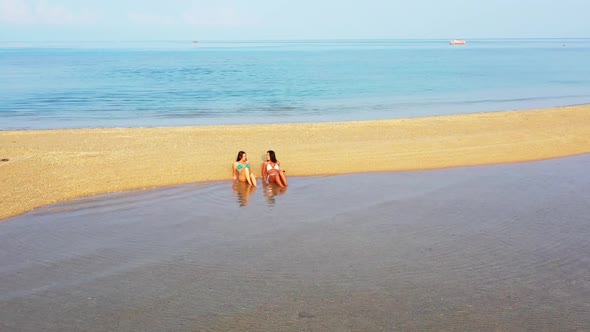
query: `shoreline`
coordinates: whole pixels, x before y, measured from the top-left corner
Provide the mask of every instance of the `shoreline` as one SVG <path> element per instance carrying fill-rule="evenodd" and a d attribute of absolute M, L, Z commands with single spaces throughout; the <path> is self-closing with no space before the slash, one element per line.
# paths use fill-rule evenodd
<path fill-rule="evenodd" d="M 246 151 L 253 171 L 258 178 L 266 149 L 274 150 L 288 176 L 304 176 L 418 170 L 532 161 L 590 153 L 590 104 L 547 109 L 464 114 L 414 118 L 344 122 L 182 127 L 34 130 L 0 131 L 0 159 L 9 159 L 0 163 L 0 180 L 2 184 L 0 220 L 18 215 L 36 208 L 79 197 L 146 188 L 159 187 L 206 181 L 231 181 L 231 165 L 240 149 Z"/>

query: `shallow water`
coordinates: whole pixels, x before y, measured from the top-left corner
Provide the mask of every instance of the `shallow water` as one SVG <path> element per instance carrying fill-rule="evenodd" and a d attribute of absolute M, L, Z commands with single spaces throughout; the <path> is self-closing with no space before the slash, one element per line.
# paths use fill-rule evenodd
<path fill-rule="evenodd" d="M 360 330 L 585 330 L 590 328 L 590 205 L 590 154 L 540 162 L 413 172 L 360 174 L 323 177 L 291 178 L 289 189 L 239 186 L 217 182 L 88 198 L 46 208 L 0 222 L 0 330 L 170 331 L 179 330 L 243 331 Z"/>

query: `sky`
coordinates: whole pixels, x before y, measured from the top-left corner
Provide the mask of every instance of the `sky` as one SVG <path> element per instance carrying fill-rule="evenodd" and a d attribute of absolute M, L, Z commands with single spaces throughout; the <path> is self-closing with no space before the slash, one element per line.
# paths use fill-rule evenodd
<path fill-rule="evenodd" d="M 590 38 L 590 0 L 365 0 L 361 1 L 353 0 L 186 0 L 0 0 L 0 42 L 29 41 L 124 41 L 233 40 L 381 39 L 421 39 L 530 38 Z"/>

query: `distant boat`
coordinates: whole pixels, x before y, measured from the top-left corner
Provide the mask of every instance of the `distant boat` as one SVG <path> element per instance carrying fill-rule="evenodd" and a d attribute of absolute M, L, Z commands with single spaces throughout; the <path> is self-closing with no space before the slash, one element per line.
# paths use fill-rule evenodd
<path fill-rule="evenodd" d="M 198 43 L 200 41 L 196 40 L 193 40 L 193 43 Z"/>
<path fill-rule="evenodd" d="M 466 41 L 464 40 L 454 39 L 449 42 L 450 45 L 466 45 Z"/>

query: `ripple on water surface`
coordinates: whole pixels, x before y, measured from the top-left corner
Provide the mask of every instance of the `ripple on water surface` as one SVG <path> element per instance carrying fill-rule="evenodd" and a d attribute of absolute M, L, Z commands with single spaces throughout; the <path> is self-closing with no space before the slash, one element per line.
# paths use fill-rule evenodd
<path fill-rule="evenodd" d="M 353 328 L 370 330 L 385 326 L 392 330 L 448 329 L 469 330 L 493 329 L 512 330 L 533 329 L 582 330 L 590 326 L 588 302 L 590 258 L 589 179 L 590 155 L 532 163 L 462 168 L 422 172 L 381 173 L 301 178 L 291 177 L 289 188 L 237 185 L 228 182 L 205 183 L 85 198 L 35 211 L 0 223 L 0 327 L 38 330 L 43 328 L 94 330 L 125 328 L 133 330 L 199 329 L 220 330 L 300 330 L 304 328 Z"/>

